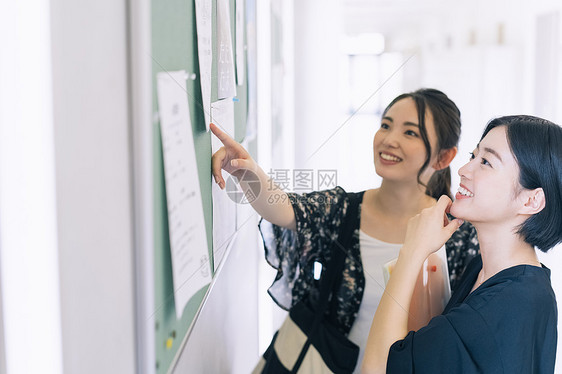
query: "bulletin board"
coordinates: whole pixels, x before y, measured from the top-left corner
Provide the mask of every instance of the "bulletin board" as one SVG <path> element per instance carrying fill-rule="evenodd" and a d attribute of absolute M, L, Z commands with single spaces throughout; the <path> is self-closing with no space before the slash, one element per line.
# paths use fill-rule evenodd
<path fill-rule="evenodd" d="M 195 74 L 193 79 L 187 79 L 187 90 L 192 127 L 206 230 L 210 263 L 208 268 L 213 272 L 212 237 L 211 152 L 211 133 L 206 131 L 199 74 L 195 4 L 195 0 L 171 0 L 165 1 L 151 0 L 152 105 L 154 116 L 153 138 L 154 206 L 154 325 L 156 373 L 167 373 L 197 318 L 201 306 L 208 295 L 209 286 L 202 288 L 189 300 L 180 320 L 176 318 L 171 254 L 169 238 L 163 155 L 161 143 L 156 84 L 156 76 L 158 72 L 185 70 L 188 74 Z M 237 85 L 237 96 L 234 104 L 235 122 L 235 140 L 242 141 L 245 135 L 248 112 L 248 86 L 246 77 L 241 85 Z M 222 0 L 212 0 L 213 51 L 211 101 L 217 101 L 217 79 L 216 16 L 217 2 Z M 232 49 L 236 52 L 235 0 L 229 0 L 231 20 Z"/>

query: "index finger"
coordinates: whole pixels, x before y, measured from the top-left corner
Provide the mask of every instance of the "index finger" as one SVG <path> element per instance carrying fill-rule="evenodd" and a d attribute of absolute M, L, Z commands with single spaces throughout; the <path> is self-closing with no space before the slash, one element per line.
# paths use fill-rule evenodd
<path fill-rule="evenodd" d="M 444 227 L 448 225 L 450 222 L 447 213 L 449 213 L 450 207 L 452 203 L 451 199 L 447 196 L 446 195 L 442 195 L 439 199 L 435 207 L 437 208 L 439 212 L 443 214 L 443 223 Z"/>
<path fill-rule="evenodd" d="M 436 206 L 441 210 L 444 212 L 447 212 L 449 208 L 452 203 L 452 201 L 448 196 L 444 195 L 442 195 L 437 202 Z"/>
<path fill-rule="evenodd" d="M 210 128 L 213 134 L 225 145 L 231 145 L 236 142 L 235 140 L 231 138 L 228 134 L 224 132 L 217 126 L 213 123 L 210 123 Z"/>

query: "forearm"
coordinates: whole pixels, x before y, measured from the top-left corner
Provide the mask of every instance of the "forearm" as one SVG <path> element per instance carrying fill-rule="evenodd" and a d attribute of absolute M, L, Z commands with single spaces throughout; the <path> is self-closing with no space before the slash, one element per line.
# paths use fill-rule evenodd
<path fill-rule="evenodd" d="M 408 332 L 407 328 L 410 303 L 417 278 L 422 265 L 425 259 L 408 254 L 403 248 L 384 292 L 374 317 L 367 343 L 362 369 L 362 373 L 385 373 L 389 350 L 392 344 L 406 336 Z"/>
<path fill-rule="evenodd" d="M 294 230 L 296 229 L 296 222 L 294 212 L 287 193 L 277 186 L 273 180 L 257 165 L 256 175 L 260 183 L 254 183 L 257 181 L 246 178 L 239 180 L 242 189 L 248 198 L 252 206 L 256 211 L 260 215 L 266 220 L 276 225 Z"/>

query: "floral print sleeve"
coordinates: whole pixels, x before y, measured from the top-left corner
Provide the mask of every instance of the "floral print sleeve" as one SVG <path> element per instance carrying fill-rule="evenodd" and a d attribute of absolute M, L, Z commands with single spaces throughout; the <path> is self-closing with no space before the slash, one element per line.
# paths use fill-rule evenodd
<path fill-rule="evenodd" d="M 451 290 L 454 291 L 462 276 L 466 267 L 471 260 L 479 254 L 479 245 L 476 230 L 469 222 L 465 222 L 451 237 L 446 244 L 447 257 L 450 277 Z"/>
<path fill-rule="evenodd" d="M 269 293 L 275 302 L 282 308 L 287 310 L 309 292 L 312 284 L 314 284 L 313 273 L 314 261 L 324 262 L 332 247 L 332 242 L 338 237 L 340 223 L 346 207 L 346 193 L 340 186 L 329 190 L 313 192 L 300 195 L 288 192 L 288 195 L 294 210 L 296 222 L 296 231 L 280 227 L 262 219 L 259 226 L 264 242 L 266 261 L 278 271 L 275 280 L 269 289 Z"/>

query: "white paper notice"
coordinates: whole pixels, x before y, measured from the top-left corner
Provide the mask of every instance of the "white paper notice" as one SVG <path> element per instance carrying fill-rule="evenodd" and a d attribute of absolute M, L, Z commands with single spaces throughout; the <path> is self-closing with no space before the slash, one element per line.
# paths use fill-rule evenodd
<path fill-rule="evenodd" d="M 235 138 L 234 130 L 235 132 L 234 115 L 234 103 L 232 98 L 226 98 L 228 99 L 219 100 L 211 103 L 211 114 L 212 122 L 219 127 L 222 131 L 227 133 L 230 137 Z M 223 146 L 220 141 L 216 136 L 212 136 L 212 147 L 214 153 L 218 149 Z"/>
<path fill-rule="evenodd" d="M 221 190 L 215 182 L 212 182 L 213 210 L 213 249 L 214 269 L 216 270 L 220 264 L 229 247 L 229 243 L 233 240 L 236 230 L 237 204 L 231 197 L 237 194 L 229 194 L 232 184 L 236 180 L 231 178 L 229 174 L 223 170 L 222 173 L 223 178 L 227 183 L 225 190 Z M 234 104 L 231 97 L 227 99 L 220 100 L 211 104 L 212 121 L 225 132 L 234 138 Z M 217 137 L 212 136 L 212 152 L 215 152 L 223 145 Z"/>
<path fill-rule="evenodd" d="M 229 0 L 217 0 L 217 28 L 218 50 L 218 99 L 222 99 L 236 96 L 236 88 L 232 42 L 230 23 L 230 19 Z"/>
<path fill-rule="evenodd" d="M 244 0 L 236 0 L 236 61 L 237 85 L 243 85 L 245 77 L 245 43 L 244 39 L 245 21 L 245 9 Z"/>
<path fill-rule="evenodd" d="M 212 0 L 195 0 L 198 49 L 200 76 L 203 106 L 207 131 L 209 131 L 211 94 L 211 80 L 212 58 L 212 20 L 211 16 L 212 4 Z"/>
<path fill-rule="evenodd" d="M 190 298 L 199 290 L 211 281 L 210 266 L 208 256 L 208 247 L 196 160 L 186 87 L 186 71 L 157 73 L 157 89 L 163 152 L 168 216 L 176 315 L 179 320 Z"/>

